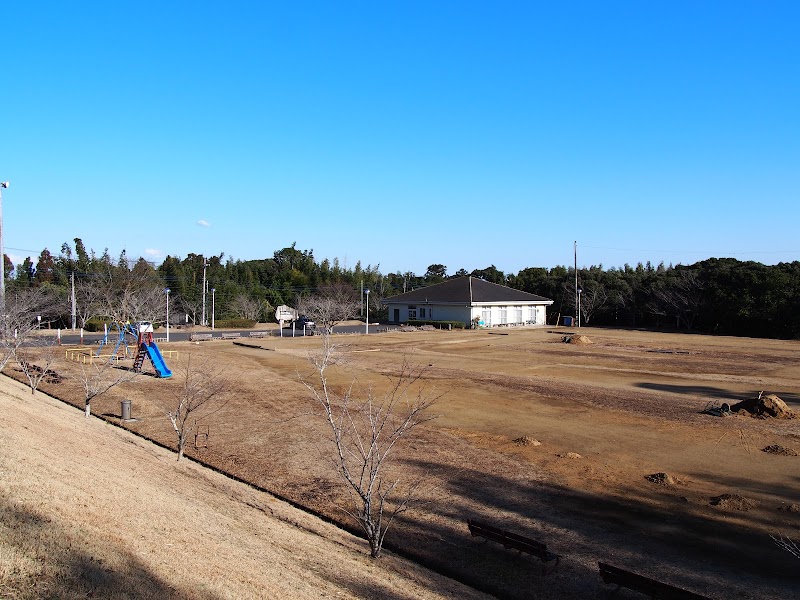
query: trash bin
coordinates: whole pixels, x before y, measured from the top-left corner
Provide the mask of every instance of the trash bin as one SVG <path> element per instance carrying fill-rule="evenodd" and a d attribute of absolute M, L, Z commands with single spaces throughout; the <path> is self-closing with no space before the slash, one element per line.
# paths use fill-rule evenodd
<path fill-rule="evenodd" d="M 123 421 L 131 420 L 131 400 L 121 400 L 121 417 Z"/>
<path fill-rule="evenodd" d="M 563 316 L 562 318 L 564 326 L 571 327 L 573 326 L 573 322 L 574 318 L 571 316 Z"/>

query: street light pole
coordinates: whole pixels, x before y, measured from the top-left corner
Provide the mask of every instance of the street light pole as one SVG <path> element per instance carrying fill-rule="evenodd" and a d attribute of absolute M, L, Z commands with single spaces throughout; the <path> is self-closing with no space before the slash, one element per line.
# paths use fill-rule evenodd
<path fill-rule="evenodd" d="M 201 326 L 207 326 L 206 313 L 206 289 L 207 291 L 206 282 L 206 269 L 208 265 L 208 262 L 204 260 L 203 269 L 202 297 L 202 313 Z"/>
<path fill-rule="evenodd" d="M 366 295 L 366 304 L 365 308 L 366 320 L 366 331 L 365 335 L 369 333 L 369 295 L 370 291 L 369 289 L 365 289 L 364 291 Z"/>
<path fill-rule="evenodd" d="M 169 307 L 169 295 L 171 290 L 168 287 L 164 289 L 166 296 L 166 342 L 170 342 L 170 338 Z"/>
<path fill-rule="evenodd" d="M 577 313 L 577 327 L 580 328 L 581 324 L 581 302 L 580 302 L 582 291 L 583 291 L 581 287 L 577 287 L 578 302 Z"/>
<path fill-rule="evenodd" d="M 215 328 L 215 288 L 211 288 L 212 298 L 212 309 L 211 324 L 212 332 Z"/>
<path fill-rule="evenodd" d="M 9 181 L 0 182 L 0 309 L 4 309 L 5 305 L 5 257 L 3 247 L 2 207 L 2 190 L 9 188 Z"/>

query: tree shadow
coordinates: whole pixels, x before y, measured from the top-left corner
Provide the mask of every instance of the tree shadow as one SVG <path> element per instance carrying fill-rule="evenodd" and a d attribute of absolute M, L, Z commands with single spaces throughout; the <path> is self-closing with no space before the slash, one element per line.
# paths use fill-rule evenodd
<path fill-rule="evenodd" d="M 414 461 L 416 467 L 438 473 L 447 484 L 447 501 L 435 507 L 435 514 L 405 517 L 395 530 L 398 544 L 421 556 L 421 561 L 477 588 L 503 598 L 526 598 L 599 597 L 605 592 L 596 569 L 598 559 L 663 581 L 666 568 L 668 583 L 712 597 L 732 597 L 789 598 L 800 582 L 794 557 L 776 547 L 765 533 L 741 524 L 742 513 L 725 512 L 708 505 L 708 499 L 694 500 L 690 507 L 680 489 L 667 491 L 654 484 L 653 491 L 630 488 L 624 496 L 592 493 L 543 482 L 522 481 L 469 469 L 452 469 L 437 463 Z M 519 555 L 496 544 L 470 537 L 465 519 L 475 518 L 548 544 L 548 549 L 563 556 L 556 572 L 542 576 L 539 562 L 534 558 Z M 796 497 L 794 482 L 774 487 L 766 491 L 789 498 Z M 764 513 L 746 515 L 754 525 L 772 526 L 771 517 Z M 660 495 L 668 508 L 656 508 L 647 501 L 652 495 Z M 432 540 L 437 549 L 423 551 L 423 540 Z M 735 486 L 741 482 L 719 478 L 720 485 Z"/>
<path fill-rule="evenodd" d="M 25 569 L 17 569 L 7 574 L 3 582 L 3 590 L 20 592 L 20 597 L 59 598 L 116 598 L 148 600 L 154 598 L 196 598 L 215 600 L 218 596 L 199 590 L 184 591 L 174 588 L 154 574 L 134 555 L 120 548 L 114 549 L 120 558 L 119 563 L 125 565 L 123 570 L 115 570 L 106 565 L 103 559 L 95 557 L 73 547 L 70 534 L 54 524 L 50 518 L 28 507 L 18 505 L 7 498 L 0 498 L 0 514 L 9 533 L 3 536 L 3 545 L 14 549 L 21 558 L 20 562 L 34 564 L 27 573 Z"/>
<path fill-rule="evenodd" d="M 644 389 L 679 394 L 702 396 L 721 399 L 740 401 L 757 397 L 762 390 L 756 390 L 749 392 L 735 392 L 727 389 L 711 386 L 666 384 L 646 382 L 635 383 L 635 386 Z M 800 395 L 787 392 L 776 392 L 770 391 L 766 393 L 775 393 L 788 404 L 791 403 L 800 403 Z"/>

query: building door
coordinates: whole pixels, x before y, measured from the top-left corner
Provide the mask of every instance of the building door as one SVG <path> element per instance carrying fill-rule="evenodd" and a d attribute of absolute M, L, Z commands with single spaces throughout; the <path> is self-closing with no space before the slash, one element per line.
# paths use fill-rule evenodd
<path fill-rule="evenodd" d="M 394 315 L 393 322 L 395 323 L 399 323 L 400 319 L 399 317 L 400 313 L 400 310 L 397 308 L 395 308 L 393 313 Z"/>

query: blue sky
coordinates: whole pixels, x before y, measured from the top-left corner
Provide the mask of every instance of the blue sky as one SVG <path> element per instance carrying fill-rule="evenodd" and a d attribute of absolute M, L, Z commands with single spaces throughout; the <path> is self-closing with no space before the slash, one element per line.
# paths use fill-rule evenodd
<path fill-rule="evenodd" d="M 450 273 L 495 265 L 509 274 L 526 267 L 570 264 L 576 239 L 579 265 L 619 266 L 642 261 L 688 264 L 714 256 L 773 263 L 799 260 L 800 92 L 800 4 L 793 2 L 301 2 L 31 2 L 6 3 L 0 11 L 0 179 L 12 182 L 2 196 L 5 251 L 17 262 L 80 236 L 90 249 L 155 260 L 194 253 L 257 260 L 293 243 L 324 258 L 422 274 L 431 263 L 446 264 Z"/>

